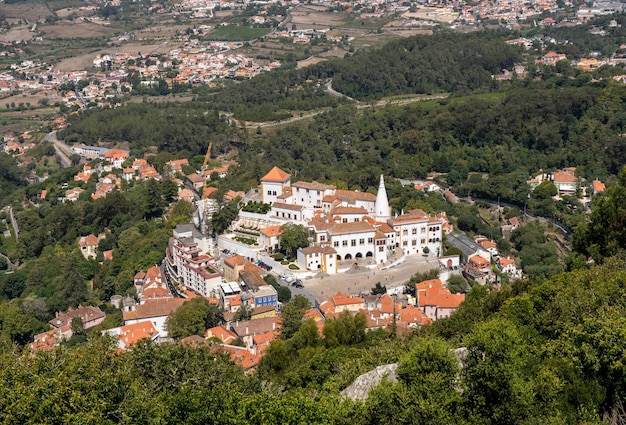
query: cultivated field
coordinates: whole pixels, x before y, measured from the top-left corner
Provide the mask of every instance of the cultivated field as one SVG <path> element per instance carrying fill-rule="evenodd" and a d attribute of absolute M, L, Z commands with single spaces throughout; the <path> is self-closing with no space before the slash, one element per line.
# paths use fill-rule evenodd
<path fill-rule="evenodd" d="M 290 25 L 295 24 L 297 29 L 323 29 L 331 27 L 338 27 L 343 25 L 347 18 L 346 13 L 332 12 L 327 11 L 325 7 L 307 6 L 300 6 L 291 12 L 291 18 Z"/>
<path fill-rule="evenodd" d="M 235 25 L 229 25 L 225 26 L 220 26 L 215 29 L 209 34 L 208 38 L 213 40 L 230 41 L 244 41 L 256 39 L 270 32 L 270 29 L 266 28 L 257 28 Z"/>
<path fill-rule="evenodd" d="M 118 30 L 109 26 L 99 25 L 88 22 L 78 23 L 71 23 L 57 23 L 54 25 L 41 25 L 37 27 L 38 32 L 46 39 L 65 39 L 88 38 L 95 38 L 112 35 Z"/>
<path fill-rule="evenodd" d="M 167 22 L 161 22 L 157 25 L 153 26 L 137 31 L 132 32 L 134 36 L 137 40 L 155 40 L 170 39 L 176 36 L 179 32 L 183 32 L 189 28 L 194 26 L 192 24 L 180 25 L 174 25 L 173 22 L 170 26 Z"/>
<path fill-rule="evenodd" d="M 140 52 L 144 55 L 148 55 L 158 53 L 166 53 L 173 49 L 179 47 L 179 43 L 169 42 L 163 42 L 156 44 L 129 43 L 118 46 L 99 49 L 94 49 L 88 53 L 84 53 L 61 60 L 54 67 L 59 71 L 66 71 L 83 70 L 92 66 L 93 59 L 99 54 L 101 55 L 124 52 L 136 54 Z"/>
<path fill-rule="evenodd" d="M 10 4 L 0 3 L 0 15 L 6 17 L 10 24 L 19 20 L 25 19 L 32 24 L 47 17 L 53 13 L 44 1 L 36 0 L 30 0 L 27 2 L 16 4 Z"/>
<path fill-rule="evenodd" d="M 22 25 L 20 26 L 16 26 L 12 28 L 6 32 L 0 33 L 0 41 L 5 42 L 9 42 L 30 41 L 36 36 L 36 32 L 31 32 L 30 29 L 33 26 L 27 25 Z"/>
<path fill-rule="evenodd" d="M 309 57 L 309 58 L 297 62 L 297 69 L 303 68 L 317 63 L 322 62 L 327 60 L 326 58 L 316 57 Z"/>

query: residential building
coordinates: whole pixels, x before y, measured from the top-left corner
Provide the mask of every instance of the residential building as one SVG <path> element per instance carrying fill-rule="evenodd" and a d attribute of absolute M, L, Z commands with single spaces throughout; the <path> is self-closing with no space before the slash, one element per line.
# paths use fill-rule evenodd
<path fill-rule="evenodd" d="M 449 317 L 459 306 L 465 300 L 465 294 L 452 294 L 448 289 L 443 287 L 441 280 L 437 279 L 432 279 L 416 284 L 416 307 L 420 308 L 428 318 L 434 321 L 442 318 Z"/>
<path fill-rule="evenodd" d="M 87 259 L 92 258 L 96 258 L 97 254 L 97 249 L 99 242 L 98 237 L 92 234 L 86 236 L 80 237 L 79 242 L 79 246 L 81 250 L 82 255 Z"/>
<path fill-rule="evenodd" d="M 239 281 L 239 272 L 244 270 L 244 264 L 246 263 L 246 259 L 240 255 L 235 255 L 224 259 L 223 264 L 224 281 L 229 282 L 235 282 Z"/>
<path fill-rule="evenodd" d="M 598 193 L 603 193 L 606 189 L 605 184 L 600 181 L 596 179 L 592 182 L 592 195 L 594 195 Z"/>
<path fill-rule="evenodd" d="M 131 348 L 141 340 L 145 339 L 153 341 L 158 341 L 159 334 L 152 322 L 148 320 L 139 322 L 123 326 L 102 331 L 102 335 L 110 335 L 118 338 L 118 348 L 124 350 Z"/>
<path fill-rule="evenodd" d="M 559 171 L 552 173 L 552 180 L 560 194 L 571 194 L 575 193 L 578 187 L 578 180 L 573 173 L 566 171 Z"/>
<path fill-rule="evenodd" d="M 223 273 L 219 270 L 216 259 L 204 253 L 209 250 L 209 239 L 203 235 L 191 224 L 177 226 L 174 231 L 174 235 L 169 239 L 166 251 L 166 267 L 172 278 L 181 284 L 183 288 L 191 290 L 202 296 L 210 296 L 219 284 L 223 283 Z"/>
<path fill-rule="evenodd" d="M 98 325 L 104 320 L 106 314 L 96 307 L 90 306 L 83 306 L 79 305 L 78 308 L 74 309 L 70 307 L 66 313 L 61 313 L 57 312 L 54 319 L 51 319 L 48 323 L 55 329 L 65 331 L 65 329 L 70 328 L 73 319 L 80 318 L 84 329 L 88 329 Z"/>
<path fill-rule="evenodd" d="M 123 310 L 124 325 L 130 325 L 145 321 L 147 320 L 151 322 L 161 338 L 167 338 L 168 336 L 165 324 L 167 318 L 170 314 L 178 309 L 187 300 L 183 298 L 167 298 L 161 299 L 148 300 L 143 304 L 131 306 L 129 310 Z"/>
<path fill-rule="evenodd" d="M 484 285 L 491 282 L 493 274 L 490 261 L 483 257 L 479 255 L 475 254 L 475 255 L 470 256 L 464 270 L 464 274 L 466 278 L 476 281 L 480 284 Z"/>
<path fill-rule="evenodd" d="M 508 256 L 505 258 L 500 258 L 497 262 L 496 264 L 499 271 L 503 273 L 506 273 L 510 275 L 515 275 L 517 272 L 516 263 L 515 265 L 515 260 Z"/>
<path fill-rule="evenodd" d="M 180 174 L 184 173 L 183 172 L 183 166 L 188 166 L 189 164 L 188 160 L 185 158 L 181 159 L 173 160 L 167 162 L 166 165 L 171 175 Z"/>
<path fill-rule="evenodd" d="M 254 344 L 254 336 L 259 335 L 272 333 L 276 331 L 280 328 L 280 317 L 268 317 L 254 320 L 232 322 L 230 325 L 233 332 L 245 343 L 246 347 L 252 347 Z"/>
<path fill-rule="evenodd" d="M 432 323 L 432 319 L 426 316 L 422 309 L 416 306 L 408 305 L 402 309 L 398 313 L 399 317 L 397 323 L 400 324 L 404 324 L 410 328 L 418 328 L 422 326 L 427 325 Z"/>
<path fill-rule="evenodd" d="M 266 250 L 270 253 L 280 250 L 280 236 L 282 233 L 282 226 L 277 225 L 266 227 L 260 230 L 260 245 Z"/>
<path fill-rule="evenodd" d="M 227 329 L 223 325 L 218 325 L 218 326 L 208 329 L 205 334 L 205 338 L 208 339 L 214 338 L 218 340 L 224 344 L 231 344 L 237 339 L 237 335 L 233 332 Z"/>
<path fill-rule="evenodd" d="M 298 264 L 304 265 L 308 270 L 319 271 L 329 274 L 336 274 L 338 270 L 337 257 L 337 251 L 333 248 L 329 246 L 324 246 L 315 245 L 303 248 L 300 248 L 297 253 L 297 258 Z"/>
<path fill-rule="evenodd" d="M 331 296 L 329 300 L 322 302 L 319 307 L 320 310 L 326 319 L 333 318 L 345 311 L 355 314 L 362 310 L 366 310 L 365 300 L 361 297 L 352 296 L 338 292 L 335 295 Z"/>
<path fill-rule="evenodd" d="M 172 298 L 173 296 L 158 267 L 155 266 L 148 269 L 142 280 L 138 280 L 136 274 L 135 284 L 140 304 L 145 303 L 147 300 L 163 298 Z"/>

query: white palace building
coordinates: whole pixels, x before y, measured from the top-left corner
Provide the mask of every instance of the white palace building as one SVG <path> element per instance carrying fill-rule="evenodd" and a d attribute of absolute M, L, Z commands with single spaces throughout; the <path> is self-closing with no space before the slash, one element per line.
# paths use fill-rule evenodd
<path fill-rule="evenodd" d="M 366 258 L 370 258 L 378 264 L 387 264 L 390 259 L 398 256 L 431 253 L 438 256 L 441 252 L 442 230 L 445 218 L 432 217 L 418 208 L 392 217 L 382 174 L 377 194 L 336 189 L 335 186 L 314 182 L 297 182 L 292 184 L 290 175 L 276 166 L 270 172 L 261 179 L 262 202 L 272 204 L 270 215 L 273 222 L 293 222 L 305 224 L 311 231 L 313 242 L 309 247 L 300 249 L 298 253 L 298 263 L 310 270 L 319 270 L 329 274 L 337 274 L 339 261 Z"/>

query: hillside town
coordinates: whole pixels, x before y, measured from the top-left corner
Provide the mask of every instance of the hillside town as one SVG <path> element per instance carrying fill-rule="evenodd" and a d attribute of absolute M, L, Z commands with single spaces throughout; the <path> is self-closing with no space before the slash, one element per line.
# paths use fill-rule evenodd
<path fill-rule="evenodd" d="M 213 343 L 213 349 L 227 353 L 233 361 L 247 370 L 255 369 L 271 342 L 281 334 L 281 305 L 278 288 L 283 285 L 309 298 L 312 306 L 303 317 L 315 319 L 320 335 L 325 321 L 346 312 L 365 315 L 367 330 L 392 328 L 399 332 L 406 332 L 451 315 L 465 299 L 465 293 L 451 293 L 446 284 L 451 275 L 459 274 L 480 284 L 497 288 L 499 272 L 516 279 L 523 275 L 511 257 L 500 257 L 494 242 L 482 236 L 471 239 L 457 235 L 463 255 L 443 255 L 442 240 L 455 231 L 444 213 L 430 215 L 418 209 L 392 214 L 385 186 L 385 177 L 381 176 L 376 194 L 342 189 L 316 182 L 292 181 L 292 175 L 274 166 L 249 193 L 226 193 L 232 199 L 240 199 L 240 205 L 256 203 L 268 206 L 266 214 L 242 210 L 223 235 L 212 235 L 207 232 L 207 222 L 219 207 L 208 184 L 211 178 L 225 178 L 229 167 L 206 169 L 183 177 L 182 170 L 190 164 L 185 158 L 167 162 L 168 178 L 179 187 L 178 198 L 195 204 L 195 223 L 177 225 L 169 240 L 162 263 L 136 274 L 133 281 L 136 296 L 113 296 L 110 303 L 123 311 L 123 326 L 102 331 L 118 339 L 119 350 L 127 350 L 143 338 L 158 342 L 170 341 L 166 319 L 187 301 L 200 297 L 223 310 L 224 324 L 206 330 L 204 338 L 193 337 L 194 343 Z M 163 178 L 143 158 L 131 158 L 127 151 L 76 144 L 72 151 L 91 162 L 74 179 L 75 188 L 67 190 L 62 202 L 72 201 L 81 185 L 97 176 L 96 191 L 90 195 L 94 200 L 114 190 L 125 190 L 122 181 Z M 73 336 L 79 318 L 85 330 L 100 325 L 106 314 L 94 306 L 80 306 L 67 312 L 58 312 L 56 318 L 50 321 L 50 330 L 36 336 L 30 347 L 34 350 L 49 350 Z M 286 262 L 281 252 L 281 236 L 289 226 L 302 226 L 310 234 L 308 245 L 300 247 L 292 260 Z M 113 251 L 99 252 L 99 245 L 106 235 L 90 235 L 79 238 L 77 243 L 84 258 L 112 259 Z M 407 293 L 404 283 L 416 269 L 435 268 L 439 277 L 416 283 L 414 293 Z M 440 187 L 432 182 L 415 185 L 414 190 L 441 191 Z M 385 283 L 386 290 L 373 295 L 370 291 L 376 281 Z M 279 286 L 268 284 L 268 276 L 272 276 Z M 365 278 L 365 286 L 356 284 Z M 519 225 L 515 218 L 510 225 Z M 249 312 L 242 321 L 242 312 Z"/>

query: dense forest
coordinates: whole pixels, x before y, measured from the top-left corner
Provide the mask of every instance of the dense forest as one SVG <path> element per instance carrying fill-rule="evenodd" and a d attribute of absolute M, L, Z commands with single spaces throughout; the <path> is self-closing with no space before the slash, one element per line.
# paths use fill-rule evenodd
<path fill-rule="evenodd" d="M 204 153 L 209 142 L 214 140 L 215 154 L 238 151 L 239 168 L 236 181 L 256 182 L 272 165 L 277 165 L 304 180 L 339 182 L 348 187 L 364 190 L 377 188 L 377 176 L 383 174 L 397 178 L 424 178 L 432 171 L 446 174 L 445 183 L 460 193 L 506 201 L 522 206 L 527 203 L 543 215 L 540 200 L 528 199 L 529 189 L 526 180 L 537 173 L 576 165 L 579 176 L 590 180 L 597 178 L 604 180 L 617 173 L 626 160 L 624 135 L 626 87 L 611 81 L 580 86 L 563 86 L 558 89 L 543 87 L 511 87 L 503 93 L 466 96 L 427 101 L 405 107 L 390 106 L 380 110 L 360 109 L 345 104 L 305 122 L 284 126 L 266 135 L 252 134 L 229 125 L 214 112 L 203 114 L 193 112 L 202 104 L 151 104 L 131 105 L 113 110 L 91 111 L 63 133 L 69 141 L 95 142 L 99 140 L 116 143 L 129 141 L 133 152 L 146 151 L 150 146 L 184 156 Z"/>

